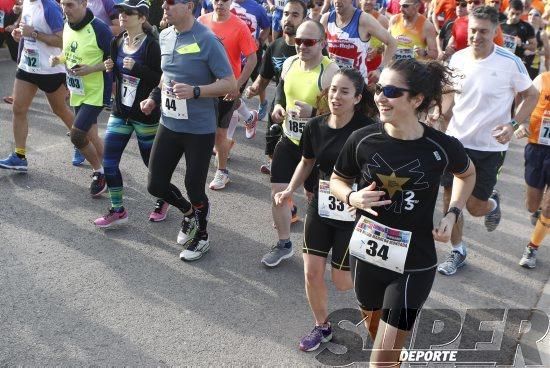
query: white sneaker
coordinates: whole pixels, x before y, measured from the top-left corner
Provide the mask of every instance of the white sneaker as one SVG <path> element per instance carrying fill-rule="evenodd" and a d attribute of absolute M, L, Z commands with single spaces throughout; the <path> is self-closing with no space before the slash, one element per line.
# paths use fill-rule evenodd
<path fill-rule="evenodd" d="M 219 190 L 225 188 L 226 184 L 230 182 L 229 175 L 221 170 L 217 170 L 214 178 L 209 185 L 209 188 L 213 190 Z"/>
<path fill-rule="evenodd" d="M 208 252 L 210 246 L 208 238 L 204 240 L 197 237 L 194 237 L 189 239 L 185 245 L 186 249 L 183 250 L 180 254 L 180 259 L 186 261 L 194 261 L 200 259 L 204 254 Z"/>
<path fill-rule="evenodd" d="M 247 139 L 251 139 L 255 137 L 258 119 L 258 111 L 256 110 L 251 110 L 252 117 L 249 121 L 245 121 L 245 135 Z"/>
<path fill-rule="evenodd" d="M 196 231 L 197 227 L 196 221 L 194 217 L 190 217 L 184 216 L 184 218 L 181 223 L 181 228 L 178 234 L 177 239 L 177 244 L 184 245 L 189 239 L 193 237 Z"/>

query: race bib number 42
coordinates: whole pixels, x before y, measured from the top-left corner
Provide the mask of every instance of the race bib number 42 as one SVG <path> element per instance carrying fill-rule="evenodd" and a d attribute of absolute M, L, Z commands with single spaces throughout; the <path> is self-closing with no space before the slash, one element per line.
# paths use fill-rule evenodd
<path fill-rule="evenodd" d="M 322 217 L 342 221 L 351 222 L 355 221 L 355 211 L 350 211 L 350 206 L 338 200 L 330 191 L 330 185 L 329 181 L 323 180 L 319 180 L 318 201 L 318 214 Z M 355 191 L 358 187 L 354 183 L 353 190 Z"/>
<path fill-rule="evenodd" d="M 176 119 L 188 119 L 188 114 L 186 100 L 184 99 L 177 99 L 173 92 L 172 87 L 166 86 L 168 85 L 163 85 L 161 96 L 162 104 L 162 111 L 164 116 Z"/>
<path fill-rule="evenodd" d="M 401 230 L 388 227 L 364 216 L 361 216 L 352 235 L 349 246 L 350 254 L 361 260 L 392 271 L 403 273 L 407 256 L 412 233 L 408 231 Z"/>

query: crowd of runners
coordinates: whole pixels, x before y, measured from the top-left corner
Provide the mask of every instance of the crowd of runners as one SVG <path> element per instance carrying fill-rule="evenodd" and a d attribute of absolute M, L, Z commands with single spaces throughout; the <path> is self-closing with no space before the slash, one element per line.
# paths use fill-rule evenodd
<path fill-rule="evenodd" d="M 134 131 L 142 159 L 148 170 L 147 188 L 152 197 L 151 222 L 164 221 L 171 205 L 181 212 L 182 223 L 175 240 L 182 245 L 181 260 L 196 261 L 209 251 L 208 222 L 211 210 L 206 188 L 210 159 L 216 155 L 217 171 L 208 186 L 210 190 L 222 190 L 231 183 L 228 165 L 237 125 L 243 124 L 248 139 L 255 139 L 258 123 L 266 118 L 265 163 L 258 171 L 270 176 L 273 226 L 278 237 L 260 261 L 267 267 L 276 267 L 296 250 L 290 239 L 290 226 L 298 218 L 293 193 L 305 191 L 307 198 L 302 246 L 306 294 L 315 321 L 313 330 L 299 341 L 300 350 L 313 351 L 332 338 L 325 273 L 326 258 L 331 257 L 332 281 L 339 291 L 354 289 L 367 328 L 374 341 L 373 362 L 399 363 L 399 351 L 411 331 L 418 313 L 429 296 L 436 273 L 451 276 L 466 262 L 467 249 L 463 241 L 464 213 L 483 218 L 488 232 L 496 231 L 501 219 L 501 195 L 495 188 L 511 138 L 526 139 L 525 160 L 526 205 L 535 226 L 518 265 L 535 269 L 537 251 L 550 227 L 550 196 L 546 190 L 550 180 L 550 5 L 537 0 L 467 0 L 389 0 L 316 0 L 306 3 L 301 0 L 164 0 L 161 17 L 153 22 L 154 7 L 146 0 L 59 0 L 0 1 L 0 40 L 5 41 L 17 66 L 12 94 L 3 100 L 12 104 L 14 151 L 0 161 L 0 168 L 19 171 L 36 170 L 26 152 L 28 129 L 27 113 L 38 90 L 44 91 L 51 109 L 67 127 L 75 167 L 87 160 L 93 169 L 90 195 L 99 196 L 106 192 L 111 200 L 108 212 L 94 221 L 95 227 L 106 228 L 128 222 L 120 160 Z M 434 241 L 451 242 L 449 257 L 438 265 Z M 185 155 L 185 194 L 171 177 Z M 441 185 L 443 189 L 443 216 L 437 225 L 432 222 Z M 104 136 L 98 133 L 98 117 L 105 108 L 111 111 Z M 271 82 L 277 87 L 274 101 L 267 100 L 266 89 Z M 245 102 L 258 96 L 258 110 L 250 110 Z"/>

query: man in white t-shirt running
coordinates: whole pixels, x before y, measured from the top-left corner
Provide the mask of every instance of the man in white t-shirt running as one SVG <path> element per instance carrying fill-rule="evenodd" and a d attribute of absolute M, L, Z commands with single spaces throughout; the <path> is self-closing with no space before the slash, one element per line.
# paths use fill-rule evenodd
<path fill-rule="evenodd" d="M 442 110 L 447 122 L 450 120 L 447 130 L 448 134 L 460 140 L 476 168 L 476 185 L 466 207 L 471 215 L 478 217 L 485 216 L 485 226 L 489 232 L 494 231 L 500 222 L 501 214 L 499 193 L 494 189 L 500 169 L 503 164 L 508 145 L 514 131 L 520 124 L 528 121 L 530 113 L 537 103 L 538 92 L 533 85 L 525 67 L 520 59 L 507 50 L 493 43 L 498 24 L 498 12 L 491 6 L 481 6 L 469 14 L 468 37 L 470 46 L 457 52 L 452 56 L 449 66 L 455 70 L 454 83 L 455 93 L 446 95 Z M 452 275 L 465 264 L 466 249 L 462 241 L 463 219 L 458 209 L 449 207 L 451 193 L 452 181 L 444 177 L 441 184 L 445 187 L 444 198 L 444 211 L 457 213 L 457 225 L 453 229 L 451 240 L 453 248 L 448 258 L 438 266 L 438 271 L 445 275 Z M 519 102 L 515 111 L 515 116 L 511 117 L 512 105 L 517 94 Z"/>

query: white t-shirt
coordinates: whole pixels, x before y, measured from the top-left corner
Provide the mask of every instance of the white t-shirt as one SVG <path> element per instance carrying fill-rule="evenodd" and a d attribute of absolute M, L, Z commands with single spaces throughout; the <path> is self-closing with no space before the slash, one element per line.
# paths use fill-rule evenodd
<path fill-rule="evenodd" d="M 480 60 L 475 60 L 470 46 L 455 53 L 450 60 L 449 67 L 454 69 L 453 83 L 456 90 L 454 99 L 453 116 L 447 130 L 447 134 L 456 137 L 467 148 L 482 151 L 500 152 L 508 150 L 508 144 L 500 144 L 492 135 L 492 129 L 498 125 L 508 123 L 512 120 L 511 113 L 511 108 L 515 95 L 529 88 L 532 82 L 522 61 L 506 49 L 495 45 L 493 51 L 487 58 Z"/>
<path fill-rule="evenodd" d="M 47 34 L 54 34 L 63 30 L 63 21 L 61 9 L 57 3 L 53 0 L 38 0 L 32 1 L 28 0 L 24 0 L 21 18 L 24 23 L 33 27 L 35 31 Z M 24 37 L 18 67 L 26 72 L 36 74 L 47 74 L 64 73 L 66 68 L 62 65 L 58 65 L 52 68 L 49 64 L 49 57 L 53 55 L 59 55 L 62 53 L 61 48 L 50 46 L 43 42 L 30 37 Z"/>

